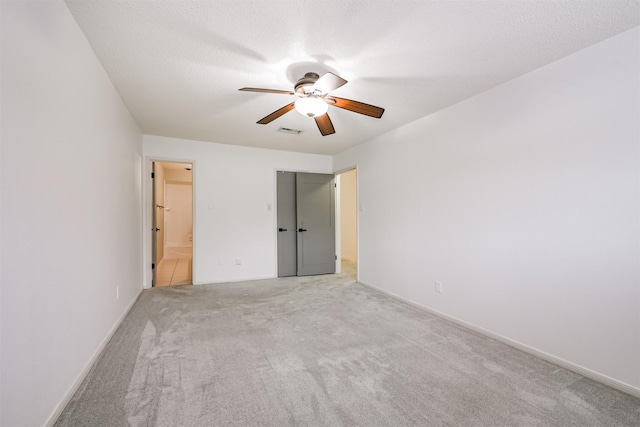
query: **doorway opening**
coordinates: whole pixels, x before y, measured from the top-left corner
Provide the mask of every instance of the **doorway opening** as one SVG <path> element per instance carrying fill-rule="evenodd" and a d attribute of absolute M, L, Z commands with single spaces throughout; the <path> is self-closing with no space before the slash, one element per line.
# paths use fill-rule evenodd
<path fill-rule="evenodd" d="M 193 247 L 193 184 L 192 163 L 163 162 L 152 162 L 152 179 L 153 183 L 152 198 L 153 223 L 152 230 L 152 246 L 153 286 L 192 285 Z"/>
<path fill-rule="evenodd" d="M 338 174 L 339 184 L 339 213 L 340 217 L 339 228 L 341 272 L 356 277 L 357 273 L 358 247 L 357 243 L 358 239 L 357 206 L 357 173 L 355 168 Z"/>

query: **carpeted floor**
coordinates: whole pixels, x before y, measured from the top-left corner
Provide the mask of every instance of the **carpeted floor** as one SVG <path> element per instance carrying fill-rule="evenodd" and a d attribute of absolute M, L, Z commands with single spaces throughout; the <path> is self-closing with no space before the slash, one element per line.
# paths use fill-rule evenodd
<path fill-rule="evenodd" d="M 640 400 L 617 391 L 356 284 L 350 274 L 185 287 L 156 288 L 145 290 L 58 421 L 55 426 L 471 426 L 640 426 Z"/>

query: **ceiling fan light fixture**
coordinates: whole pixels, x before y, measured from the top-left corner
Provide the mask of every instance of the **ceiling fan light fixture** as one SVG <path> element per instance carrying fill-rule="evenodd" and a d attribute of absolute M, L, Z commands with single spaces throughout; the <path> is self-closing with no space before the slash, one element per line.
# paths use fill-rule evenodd
<path fill-rule="evenodd" d="M 295 101 L 295 109 L 301 114 L 308 117 L 317 117 L 322 115 L 326 113 L 328 109 L 328 105 L 323 99 L 319 97 L 314 95 L 309 96 L 300 98 Z"/>
<path fill-rule="evenodd" d="M 255 123 L 262 125 L 266 125 L 294 109 L 306 117 L 313 118 L 320 132 L 324 136 L 335 134 L 335 129 L 327 112 L 329 105 L 356 113 L 380 119 L 385 109 L 357 101 L 332 96 L 326 97 L 332 91 L 342 86 L 348 82 L 339 76 L 330 72 L 325 73 L 321 78 L 317 73 L 309 72 L 296 82 L 293 92 L 283 90 L 247 87 L 238 90 L 242 91 L 295 95 L 297 99 L 278 109 Z M 282 129 L 281 132 L 296 131 Z"/>

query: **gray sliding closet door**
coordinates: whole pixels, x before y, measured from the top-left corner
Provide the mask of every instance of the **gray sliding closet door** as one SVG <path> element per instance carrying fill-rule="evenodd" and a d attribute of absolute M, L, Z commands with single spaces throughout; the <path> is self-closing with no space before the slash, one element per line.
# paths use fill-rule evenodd
<path fill-rule="evenodd" d="M 277 237 L 278 257 L 278 277 L 296 276 L 297 272 L 296 212 L 296 174 L 293 172 L 283 172 L 277 171 L 277 217 L 278 233 Z"/>
<path fill-rule="evenodd" d="M 334 175 L 326 174 L 296 173 L 297 238 L 297 275 L 300 276 L 335 273 L 335 192 Z"/>

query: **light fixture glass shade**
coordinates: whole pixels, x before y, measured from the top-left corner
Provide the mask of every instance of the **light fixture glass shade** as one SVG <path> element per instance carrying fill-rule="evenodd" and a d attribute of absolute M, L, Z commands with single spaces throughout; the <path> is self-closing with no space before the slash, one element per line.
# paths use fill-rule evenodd
<path fill-rule="evenodd" d="M 313 117 L 320 116 L 326 113 L 328 109 L 328 104 L 322 99 L 316 96 L 311 95 L 306 97 L 301 98 L 295 101 L 295 109 L 301 114 L 309 117 Z"/>

